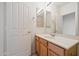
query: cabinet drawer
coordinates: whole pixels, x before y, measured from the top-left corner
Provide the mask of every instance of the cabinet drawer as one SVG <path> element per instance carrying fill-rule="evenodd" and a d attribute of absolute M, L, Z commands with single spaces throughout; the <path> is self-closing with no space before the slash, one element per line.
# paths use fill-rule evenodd
<path fill-rule="evenodd" d="M 57 56 L 55 53 L 48 49 L 48 56 Z"/>
<path fill-rule="evenodd" d="M 48 43 L 48 48 L 55 52 L 57 54 L 61 56 L 65 55 L 64 54 L 64 49 L 53 44 L 49 42 Z"/>
<path fill-rule="evenodd" d="M 47 41 L 41 38 L 40 37 L 40 41 L 43 45 L 47 46 Z"/>

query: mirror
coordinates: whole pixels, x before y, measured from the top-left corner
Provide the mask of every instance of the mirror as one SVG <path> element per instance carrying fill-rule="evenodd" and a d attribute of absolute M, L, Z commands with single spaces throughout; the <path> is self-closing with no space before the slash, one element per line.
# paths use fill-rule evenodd
<path fill-rule="evenodd" d="M 52 19 L 52 16 L 51 11 L 46 11 L 46 30 L 50 33 L 55 33 L 56 31 L 56 25 L 55 20 Z"/>
<path fill-rule="evenodd" d="M 44 13 L 43 9 L 41 10 L 40 10 L 37 14 L 36 26 L 39 27 L 44 27 Z"/>
<path fill-rule="evenodd" d="M 75 12 L 65 15 L 63 15 L 63 21 L 62 30 L 63 34 L 71 35 L 75 35 Z"/>
<path fill-rule="evenodd" d="M 51 28 L 51 12 L 47 11 L 46 12 L 46 26 L 47 28 Z"/>

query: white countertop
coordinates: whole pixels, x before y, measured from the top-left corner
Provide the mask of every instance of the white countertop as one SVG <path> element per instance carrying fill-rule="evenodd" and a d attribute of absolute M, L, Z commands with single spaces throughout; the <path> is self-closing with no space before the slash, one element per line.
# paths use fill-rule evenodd
<path fill-rule="evenodd" d="M 52 36 L 49 34 L 35 34 L 38 36 L 45 39 L 46 40 L 57 45 L 66 49 L 68 49 L 72 47 L 74 45 L 78 43 L 79 43 L 79 41 L 77 40 L 72 39 L 61 36 Z"/>

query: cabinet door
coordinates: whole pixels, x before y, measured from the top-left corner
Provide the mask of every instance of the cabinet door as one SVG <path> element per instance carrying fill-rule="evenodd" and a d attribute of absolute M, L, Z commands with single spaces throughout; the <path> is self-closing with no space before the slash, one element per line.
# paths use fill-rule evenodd
<path fill-rule="evenodd" d="M 35 41 L 36 45 L 35 43 L 36 47 L 36 52 L 39 56 L 39 48 L 40 50 L 39 46 L 39 42 L 36 38 L 36 43 Z"/>
<path fill-rule="evenodd" d="M 48 56 L 57 56 L 55 53 L 50 50 L 48 50 Z"/>
<path fill-rule="evenodd" d="M 47 47 L 45 46 L 41 43 L 40 44 L 40 56 L 47 56 Z"/>
<path fill-rule="evenodd" d="M 79 57 L 79 43 L 78 45 L 77 52 L 78 50 L 77 54 Z"/>

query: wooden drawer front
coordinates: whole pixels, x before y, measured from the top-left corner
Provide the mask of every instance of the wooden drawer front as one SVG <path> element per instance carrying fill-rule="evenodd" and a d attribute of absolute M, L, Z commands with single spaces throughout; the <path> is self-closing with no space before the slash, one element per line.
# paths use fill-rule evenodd
<path fill-rule="evenodd" d="M 64 49 L 57 46 L 49 42 L 48 43 L 48 48 L 50 49 L 57 54 L 61 56 L 65 55 L 64 54 Z"/>
<path fill-rule="evenodd" d="M 41 38 L 40 37 L 40 41 L 43 45 L 47 46 L 47 41 Z"/>
<path fill-rule="evenodd" d="M 55 53 L 48 49 L 48 56 L 57 56 Z"/>

